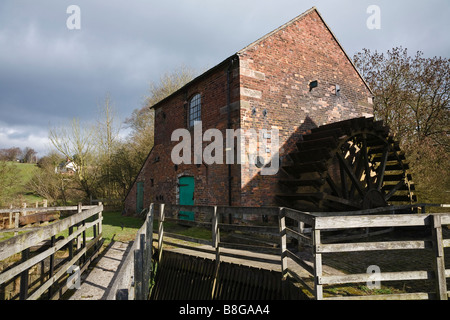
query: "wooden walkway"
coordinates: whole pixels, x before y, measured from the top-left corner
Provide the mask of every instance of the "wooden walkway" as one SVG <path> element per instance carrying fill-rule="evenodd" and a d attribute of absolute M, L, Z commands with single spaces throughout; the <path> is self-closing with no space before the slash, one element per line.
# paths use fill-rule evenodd
<path fill-rule="evenodd" d="M 87 275 L 82 275 L 81 284 L 79 290 L 72 290 L 72 295 L 66 299 L 70 300 L 103 300 L 107 299 L 111 286 L 118 275 L 119 270 L 124 258 L 131 247 L 131 243 L 117 242 L 117 241 L 108 246 L 94 264 Z M 267 254 L 235 249 L 221 248 L 221 261 L 242 266 L 272 271 L 281 272 L 280 258 L 276 255 Z M 195 247 L 203 251 L 191 249 L 171 248 L 166 248 L 165 251 L 178 253 L 194 257 L 215 260 L 215 251 L 211 246 L 205 245 Z M 312 256 L 302 251 L 299 256 L 312 266 L 313 262 Z M 326 266 L 325 265 L 324 270 L 327 274 L 333 275 L 342 274 L 339 270 Z M 296 269 L 297 274 L 308 279 L 309 274 L 302 268 Z M 287 262 L 294 266 L 293 260 Z"/>
<path fill-rule="evenodd" d="M 88 274 L 81 277 L 81 287 L 77 290 L 73 290 L 73 294 L 67 300 L 105 300 L 108 295 L 111 285 L 117 276 L 117 272 L 130 247 L 129 243 L 114 241 L 106 248 L 97 261 L 95 261 L 93 266 L 91 266 Z"/>

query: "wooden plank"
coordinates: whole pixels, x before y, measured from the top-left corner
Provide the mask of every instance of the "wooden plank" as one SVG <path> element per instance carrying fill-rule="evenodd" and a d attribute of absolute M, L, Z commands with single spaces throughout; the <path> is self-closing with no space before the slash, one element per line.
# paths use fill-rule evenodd
<path fill-rule="evenodd" d="M 165 214 L 164 209 L 165 211 L 165 206 L 166 205 L 162 204 L 160 206 L 159 218 L 158 237 L 158 252 L 159 250 L 158 262 L 161 261 L 163 249 L 164 226 Z"/>
<path fill-rule="evenodd" d="M 277 216 L 279 212 L 279 207 L 235 207 L 217 206 L 218 213 L 223 214 L 232 214 L 241 215 L 245 214 L 252 215 L 260 215 L 273 216 Z"/>
<path fill-rule="evenodd" d="M 281 212 L 279 218 L 279 230 L 280 236 L 281 264 L 281 268 L 282 278 L 284 278 L 288 269 L 287 256 L 286 257 L 287 245 L 287 237 L 286 222 L 286 218 L 281 209 Z"/>
<path fill-rule="evenodd" d="M 323 276 L 319 277 L 318 282 L 323 285 L 331 285 L 353 283 L 365 283 L 369 281 L 399 281 L 422 280 L 427 280 L 434 279 L 434 274 L 430 271 L 409 271 L 405 272 L 386 272 L 377 274 L 376 280 L 374 279 L 374 275 L 371 273 L 339 275 Z"/>
<path fill-rule="evenodd" d="M 29 215 L 23 216 L 19 218 L 19 226 L 22 226 L 35 223 L 39 223 L 47 221 L 51 221 L 56 220 L 60 218 L 60 214 L 58 213 L 48 213 L 45 212 L 41 213 L 31 214 Z"/>
<path fill-rule="evenodd" d="M 435 282 L 436 288 L 436 294 L 439 300 L 448 300 L 447 291 L 446 275 L 444 253 L 442 232 L 441 215 L 434 215 L 432 222 L 432 234 L 434 251 L 435 255 L 434 264 Z"/>
<path fill-rule="evenodd" d="M 64 275 L 66 274 L 67 270 L 87 252 L 96 242 L 100 239 L 101 235 L 99 235 L 94 239 L 87 244 L 87 246 L 80 250 L 75 257 L 66 263 L 59 269 L 55 275 L 54 275 L 49 279 L 34 292 L 33 293 L 33 294 L 28 297 L 28 300 L 35 300 L 39 298 L 49 287 Z"/>
<path fill-rule="evenodd" d="M 195 243 L 206 245 L 212 245 L 213 243 L 212 241 L 198 238 L 191 237 L 173 233 L 165 232 L 164 233 L 164 238 L 171 238 L 185 241 Z M 164 243 L 166 243 L 166 240 L 164 240 Z"/>
<path fill-rule="evenodd" d="M 234 231 L 246 232 L 262 234 L 278 234 L 278 227 L 274 226 L 257 226 L 241 225 L 231 224 L 219 223 L 218 225 L 221 230 Z"/>
<path fill-rule="evenodd" d="M 443 247 L 446 248 L 450 247 L 450 239 L 447 239 L 443 240 Z"/>
<path fill-rule="evenodd" d="M 441 218 L 441 224 L 444 225 L 450 225 L 450 213 L 438 213 L 440 214 L 436 214 L 434 215 L 439 215 Z"/>
<path fill-rule="evenodd" d="M 286 227 L 286 234 L 293 238 L 294 238 L 302 242 L 307 242 L 305 243 L 311 242 L 311 237 L 309 237 L 301 233 L 295 231 L 291 229 Z"/>
<path fill-rule="evenodd" d="M 314 230 L 313 233 L 313 237 L 314 259 L 314 291 L 315 299 L 318 300 L 323 300 L 323 286 L 319 283 L 318 279 L 323 276 L 322 275 L 323 270 L 322 261 L 322 254 L 318 253 L 315 249 L 317 246 L 321 244 L 321 235 L 320 230 Z"/>
<path fill-rule="evenodd" d="M 0 274 L 0 284 L 1 284 L 7 281 L 20 273 L 36 264 L 53 254 L 72 241 L 86 229 L 86 226 L 78 230 L 70 235 L 66 238 L 57 242 L 54 246 L 35 256 L 20 264 L 11 269 L 5 271 Z"/>
<path fill-rule="evenodd" d="M 228 243 L 222 242 L 218 245 L 223 248 L 235 249 L 248 251 L 261 253 L 274 254 L 279 255 L 280 249 L 278 248 L 265 247 L 261 246 L 253 245 L 249 245 L 237 243 Z"/>
<path fill-rule="evenodd" d="M 289 269 L 288 272 L 289 276 L 291 276 L 297 282 L 303 285 L 304 290 L 305 288 L 313 297 L 315 294 L 314 289 L 310 287 L 310 284 L 306 283 L 304 279 L 293 270 Z M 299 288 L 298 290 L 300 290 Z"/>
<path fill-rule="evenodd" d="M 405 293 L 403 294 L 396 294 L 374 295 L 361 296 L 329 297 L 323 299 L 325 300 L 431 300 L 435 298 L 435 294 L 429 293 Z"/>
<path fill-rule="evenodd" d="M 165 206 L 165 210 L 171 211 L 175 210 L 176 211 L 192 211 L 200 213 L 209 215 L 208 218 L 212 218 L 212 213 L 213 207 L 211 206 L 190 205 L 180 205 L 168 204 Z"/>
<path fill-rule="evenodd" d="M 19 235 L 4 241 L 0 242 L 0 260 L 4 260 L 14 254 L 22 251 L 63 231 L 76 224 L 81 222 L 95 214 L 103 210 L 103 206 L 99 206 L 97 207 L 83 211 L 81 213 L 73 215 L 67 218 L 47 226 L 45 226 L 38 230 Z"/>
<path fill-rule="evenodd" d="M 143 297 L 143 273 L 142 258 L 141 249 L 136 249 L 134 252 L 134 281 L 135 299 L 138 300 L 143 300 L 142 295 Z"/>
<path fill-rule="evenodd" d="M 412 226 L 422 226 L 430 224 L 428 215 L 408 214 L 400 214 L 396 215 L 387 215 L 343 216 L 321 217 L 315 217 L 315 229 L 328 229 L 351 228 L 378 227 L 389 227 Z"/>
<path fill-rule="evenodd" d="M 312 275 L 314 275 L 314 267 L 307 264 L 300 258 L 289 250 L 286 250 L 286 255 L 305 270 Z M 292 270 L 292 268 L 289 269 Z"/>
<path fill-rule="evenodd" d="M 58 207 L 48 207 L 28 208 L 16 208 L 4 209 L 0 209 L 0 215 L 1 213 L 18 212 L 40 212 L 61 211 L 73 211 L 77 210 L 78 206 L 62 206 Z M 98 207 L 94 205 L 89 205 L 91 206 L 82 206 L 82 210 L 87 210 L 92 209 Z"/>
<path fill-rule="evenodd" d="M 355 243 L 322 244 L 316 247 L 317 252 L 324 253 L 352 252 L 365 251 L 375 251 L 382 250 L 380 251 L 391 250 L 400 250 L 421 249 L 425 249 L 432 248 L 432 243 L 429 241 L 423 240 L 425 241 L 401 241 L 379 242 Z"/>
<path fill-rule="evenodd" d="M 303 222 L 306 224 L 310 225 L 314 225 L 315 221 L 315 216 L 307 212 L 304 212 L 288 208 L 282 208 L 283 214 L 287 217 L 294 220 Z"/>

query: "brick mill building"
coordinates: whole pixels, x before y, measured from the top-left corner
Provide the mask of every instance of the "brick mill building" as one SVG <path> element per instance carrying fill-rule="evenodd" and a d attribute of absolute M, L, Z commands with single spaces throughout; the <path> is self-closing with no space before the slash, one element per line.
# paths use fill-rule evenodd
<path fill-rule="evenodd" d="M 295 150 L 297 142 L 302 140 L 302 136 L 311 132 L 313 128 L 353 118 L 372 117 L 373 112 L 372 101 L 373 94 L 316 8 L 312 8 L 299 16 L 247 46 L 196 78 L 174 93 L 152 107 L 155 112 L 154 145 L 125 200 L 125 213 L 130 214 L 148 207 L 150 203 L 162 203 L 208 205 L 253 206 L 277 206 L 276 194 L 281 192 L 278 181 L 284 174 L 282 169 L 275 175 L 261 175 L 259 167 L 251 163 L 235 164 L 174 164 L 171 159 L 172 148 L 180 142 L 171 140 L 172 131 L 181 128 L 193 131 L 193 121 L 201 121 L 203 132 L 213 127 L 222 131 L 225 138 L 225 129 L 278 129 L 281 163 L 285 160 L 286 155 Z"/>

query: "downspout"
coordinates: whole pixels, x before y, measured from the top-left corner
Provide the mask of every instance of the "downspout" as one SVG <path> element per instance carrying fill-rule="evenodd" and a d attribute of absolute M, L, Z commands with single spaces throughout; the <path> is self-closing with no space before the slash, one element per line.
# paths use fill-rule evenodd
<path fill-rule="evenodd" d="M 227 129 L 232 129 L 231 114 L 231 84 L 232 78 L 231 74 L 234 64 L 235 60 L 234 56 L 231 60 L 227 70 Z M 232 169 L 231 164 L 228 164 L 228 206 L 232 206 L 232 179 L 233 181 L 232 173 Z M 232 216 L 233 215 L 229 214 L 229 224 L 232 224 Z"/>

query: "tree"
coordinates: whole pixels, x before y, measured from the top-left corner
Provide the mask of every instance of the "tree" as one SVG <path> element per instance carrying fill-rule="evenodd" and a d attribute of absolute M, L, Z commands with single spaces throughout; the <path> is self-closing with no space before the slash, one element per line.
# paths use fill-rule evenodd
<path fill-rule="evenodd" d="M 39 169 L 30 180 L 27 185 L 30 190 L 46 199 L 51 203 L 61 203 L 66 206 L 70 202 L 76 202 L 79 195 L 74 188 L 75 182 L 73 176 L 61 174 L 57 169 L 60 164 L 65 162 L 65 158 L 58 153 L 54 152 L 50 152 L 49 154 L 43 157 L 38 161 L 37 165 Z"/>
<path fill-rule="evenodd" d="M 0 149 L 0 161 L 15 161 L 20 160 L 20 158 L 22 153 L 21 149 L 17 147 L 13 147 L 13 148 L 4 149 Z"/>
<path fill-rule="evenodd" d="M 95 148 L 95 142 L 92 138 L 93 134 L 93 128 L 86 126 L 81 126 L 78 119 L 73 119 L 71 124 L 68 128 L 63 126 L 50 129 L 49 134 L 49 139 L 55 148 L 63 155 L 74 163 L 76 171 L 75 172 L 75 176 L 79 184 L 80 189 L 85 192 L 87 197 L 91 196 L 93 193 L 97 178 L 95 167 L 95 161 L 92 152 Z"/>
<path fill-rule="evenodd" d="M 449 151 L 450 147 L 450 106 L 449 102 L 450 84 L 450 60 L 442 57 L 424 58 L 422 52 L 417 52 L 415 56 L 409 56 L 406 48 L 398 47 L 384 53 L 372 52 L 366 48 L 354 56 L 355 64 L 374 92 L 374 116 L 388 124 L 393 134 L 406 152 L 411 164 L 411 170 L 419 192 L 419 198 L 433 202 L 449 202 L 450 178 L 448 174 L 450 167 Z"/>
<path fill-rule="evenodd" d="M 99 113 L 95 133 L 96 144 L 97 146 L 96 150 L 97 166 L 99 173 L 99 179 L 97 189 L 97 194 L 101 194 L 101 196 L 109 198 L 115 198 L 117 195 L 117 184 L 112 175 L 112 168 L 114 164 L 114 160 L 113 157 L 120 145 L 119 135 L 120 131 L 120 127 L 117 123 L 115 110 L 109 93 L 105 97 L 104 102 L 99 107 Z"/>
<path fill-rule="evenodd" d="M 167 97 L 182 87 L 189 82 L 195 77 L 196 73 L 194 70 L 185 66 L 182 66 L 171 72 L 167 72 L 162 75 L 158 82 L 150 82 L 149 87 L 149 95 L 145 97 L 143 107 L 133 111 L 131 117 L 125 120 L 125 124 L 131 131 L 128 140 L 135 145 L 135 149 L 138 154 L 137 158 L 142 164 L 148 154 L 153 146 L 154 132 L 154 111 L 150 109 L 150 107 Z"/>
<path fill-rule="evenodd" d="M 22 162 L 27 163 L 35 163 L 37 162 L 36 159 L 37 152 L 33 149 L 29 147 L 25 147 L 22 153 Z"/>

